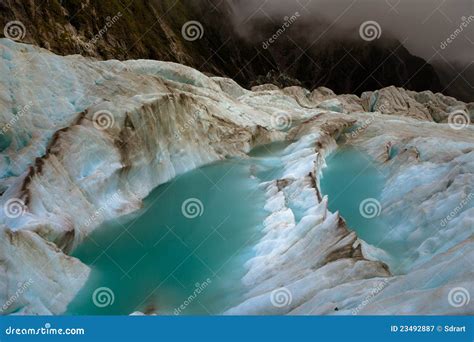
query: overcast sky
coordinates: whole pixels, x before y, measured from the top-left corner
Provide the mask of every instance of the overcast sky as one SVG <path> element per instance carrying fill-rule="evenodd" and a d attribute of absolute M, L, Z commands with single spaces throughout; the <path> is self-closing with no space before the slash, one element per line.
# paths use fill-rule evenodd
<path fill-rule="evenodd" d="M 366 21 L 376 21 L 382 29 L 382 36 L 394 36 L 403 43 L 412 53 L 422 57 L 427 60 L 442 59 L 435 55 L 435 48 L 444 57 L 451 61 L 455 60 L 467 63 L 474 61 L 474 0 L 303 0 L 226 0 L 233 4 L 236 15 L 236 22 L 242 32 L 251 32 L 251 28 L 246 19 L 250 18 L 254 19 L 259 18 L 267 21 L 270 16 L 275 23 L 284 22 L 284 16 L 290 16 L 297 11 L 302 22 L 318 22 L 322 20 L 326 23 L 323 28 L 304 33 L 311 42 L 322 36 L 326 38 L 348 30 L 357 34 L 361 24 Z M 442 43 L 458 29 L 463 21 L 465 16 L 467 25 L 452 43 L 447 44 L 444 49 L 439 48 Z M 473 16 L 470 23 L 467 23 L 469 16 Z"/>

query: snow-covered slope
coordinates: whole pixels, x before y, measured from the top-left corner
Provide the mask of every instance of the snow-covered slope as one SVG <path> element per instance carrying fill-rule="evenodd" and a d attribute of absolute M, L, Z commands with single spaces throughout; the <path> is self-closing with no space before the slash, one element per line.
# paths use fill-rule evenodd
<path fill-rule="evenodd" d="M 460 313 L 473 310 L 471 305 L 458 308 L 449 305 L 447 292 L 458 285 L 472 292 L 472 269 L 461 266 L 466 256 L 472 260 L 473 209 L 464 211 L 443 226 L 434 228 L 426 216 L 418 213 L 417 209 L 443 217 L 470 187 L 474 171 L 472 125 L 455 132 L 446 124 L 435 124 L 429 114 L 394 116 L 361 112 L 376 109 L 376 101 L 382 96 L 372 96 L 371 108 L 367 108 L 367 100 L 349 95 L 337 96 L 328 89 L 307 90 L 297 87 L 278 89 L 270 86 L 248 91 L 226 78 L 210 78 L 193 69 L 178 64 L 154 61 L 96 61 L 79 56 L 60 57 L 41 49 L 3 39 L 0 43 L 0 83 L 1 155 L 0 204 L 4 209 L 0 214 L 0 302 L 10 303 L 2 312 L 61 314 L 88 278 L 89 268 L 67 254 L 104 220 L 140 209 L 141 201 L 154 188 L 178 175 L 208 163 L 232 156 L 243 157 L 255 145 L 286 139 L 295 141 L 286 151 L 284 177 L 262 184 L 268 196 L 264 237 L 256 247 L 257 257 L 248 263 L 249 271 L 242 281 L 249 287 L 246 301 L 228 313 L 286 313 L 319 314 L 360 312 L 381 313 Z M 390 264 L 383 252 L 369 246 L 347 229 L 342 218 L 327 211 L 327 199 L 321 198 L 318 178 L 328 153 L 337 148 L 335 140 L 344 129 L 368 118 L 376 118 L 350 142 L 376 158 L 391 175 L 383 194 L 383 205 L 389 217 L 397 218 L 403 210 L 419 224 L 405 226 L 400 221 L 398 241 L 409 240 L 407 252 L 417 252 L 400 275 L 394 276 L 382 261 Z M 439 112 L 462 111 L 467 114 L 471 107 L 455 102 L 452 109 L 447 105 L 449 98 L 427 93 L 422 101 L 411 92 L 408 97 L 422 106 L 439 107 Z M 357 308 L 379 281 L 390 282 L 371 304 Z M 293 299 L 286 305 L 275 304 L 275 291 L 281 288 Z M 449 271 L 442 279 L 429 285 L 419 280 Z M 409 297 L 401 298 L 408 290 L 421 295 L 411 304 Z M 11 300 L 25 284 L 29 286 L 19 299 Z M 391 146 L 397 146 L 398 155 L 388 158 Z M 304 213 L 297 223 L 294 218 L 295 208 Z M 391 87 L 385 93 L 395 92 Z"/>

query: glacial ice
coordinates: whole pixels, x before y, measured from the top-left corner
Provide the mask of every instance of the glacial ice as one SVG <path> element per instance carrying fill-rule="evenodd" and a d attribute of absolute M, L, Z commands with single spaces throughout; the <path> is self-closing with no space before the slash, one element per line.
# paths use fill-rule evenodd
<path fill-rule="evenodd" d="M 308 189 L 314 190 L 310 177 L 303 173 L 296 178 L 291 174 L 285 180 L 285 185 L 277 192 L 277 183 L 270 182 L 266 209 L 270 214 L 264 224 L 266 234 L 256 248 L 258 256 L 248 262 L 249 273 L 243 278 L 249 289 L 246 300 L 238 306 L 229 310 L 227 314 L 450 314 L 472 314 L 472 304 L 459 308 L 449 304 L 449 291 L 461 286 L 471 293 L 473 289 L 472 280 L 473 215 L 472 202 L 444 228 L 438 222 L 460 203 L 462 195 L 471 192 L 472 176 L 472 131 L 458 134 L 455 138 L 466 142 L 447 141 L 443 146 L 445 157 L 433 152 L 437 142 L 427 139 L 419 139 L 419 135 L 442 135 L 441 131 L 450 132 L 445 125 L 424 127 L 420 122 L 414 128 L 403 120 L 398 122 L 405 127 L 389 127 L 382 115 L 377 115 L 374 123 L 362 137 L 358 138 L 359 146 L 375 157 L 381 158 L 385 142 L 372 143 L 376 138 L 366 140 L 368 136 L 378 137 L 377 131 L 386 131 L 394 143 L 401 134 L 408 146 L 422 150 L 430 148 L 430 153 L 420 155 L 427 160 L 421 163 L 414 158 L 403 158 L 410 150 L 401 146 L 401 154 L 395 159 L 382 165 L 390 174 L 388 183 L 384 190 L 382 205 L 387 216 L 398 224 L 394 229 L 395 234 L 390 235 L 390 242 L 399 244 L 398 249 L 409 262 L 401 266 L 393 262 L 395 275 L 384 265 L 376 260 L 394 261 L 383 249 L 368 245 L 347 230 L 336 214 L 327 212 L 327 198 L 318 199 L 315 193 L 312 197 L 305 196 Z M 299 224 L 282 229 L 278 215 L 305 202 L 306 207 L 319 210 L 318 216 L 309 211 L 303 214 Z M 290 163 L 294 160 L 304 160 L 305 156 L 296 149 L 283 159 Z M 285 305 L 276 305 L 271 299 L 283 293 L 282 286 L 287 293 Z M 462 177 L 458 184 L 452 182 L 449 187 L 442 181 L 448 171 L 451 178 Z M 463 168 L 442 164 L 454 162 L 458 164 L 461 160 L 470 166 Z M 420 207 L 427 213 L 436 213 L 435 217 L 419 215 Z M 297 191 L 286 190 L 299 182 Z M 447 200 L 442 193 L 449 193 L 453 198 Z M 323 144 L 319 153 L 325 155 Z M 314 164 L 307 160 L 308 167 Z M 267 245 L 272 248 L 258 248 Z"/>
<path fill-rule="evenodd" d="M 452 108 L 473 108 L 451 98 L 429 92 L 417 93 L 391 87 L 358 97 L 354 95 L 337 95 L 323 87 L 310 92 L 296 86 L 283 89 L 265 86 L 246 91 L 231 80 L 206 76 L 196 70 L 178 64 L 154 61 L 96 61 L 79 56 L 57 56 L 43 49 L 0 39 L 0 107 L 2 131 L 0 165 L 1 207 L 15 197 L 25 203 L 26 212 L 16 219 L 0 213 L 0 302 L 6 302 L 15 293 L 18 282 L 33 281 L 22 299 L 8 307 L 5 313 L 61 314 L 87 280 L 89 268 L 67 254 L 105 220 L 136 211 L 153 188 L 189 170 L 231 156 L 244 158 L 252 147 L 275 141 L 292 141 L 281 157 L 282 173 L 273 179 L 261 179 L 268 199 L 262 239 L 255 247 L 256 256 L 247 263 L 248 272 L 242 280 L 248 290 L 242 303 L 226 312 L 232 314 L 473 314 L 473 302 L 460 308 L 449 305 L 448 294 L 454 287 L 462 287 L 473 293 L 474 201 L 470 200 L 459 211 L 455 208 L 474 191 L 474 130 L 472 125 L 460 130 L 452 130 L 445 121 Z M 401 263 L 394 259 L 383 245 L 371 246 L 358 238 L 339 214 L 327 211 L 328 198 L 320 195 L 319 180 L 326 158 L 335 148 L 344 131 L 356 123 L 365 129 L 345 140 L 374 158 L 388 175 L 381 199 L 384 217 L 394 224 L 389 237 L 399 250 Z M 290 294 L 287 305 L 274 305 L 271 297 L 282 288 Z M 109 125 L 98 128 L 94 115 L 101 111 L 108 113 Z M 286 121 L 285 130 L 274 123 L 282 118 Z"/>

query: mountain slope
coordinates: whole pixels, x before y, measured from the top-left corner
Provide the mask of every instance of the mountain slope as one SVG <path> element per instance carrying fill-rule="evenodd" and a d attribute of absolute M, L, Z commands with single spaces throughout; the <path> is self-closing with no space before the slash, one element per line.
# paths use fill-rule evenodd
<path fill-rule="evenodd" d="M 104 59 L 154 59 L 181 63 L 211 74 L 230 77 L 246 88 L 268 82 L 285 86 L 302 84 L 311 90 L 319 86 L 327 86 L 339 93 L 359 93 L 392 85 L 416 91 L 429 90 L 437 92 L 442 89 L 438 76 L 432 67 L 420 58 L 413 56 L 398 41 L 379 41 L 368 43 L 358 40 L 323 41 L 308 49 L 301 33 L 312 29 L 305 24 L 297 23 L 266 50 L 261 45 L 279 29 L 278 25 L 259 24 L 251 40 L 235 31 L 232 9 L 225 1 L 204 0 L 190 1 L 131 1 L 126 7 L 120 0 L 78 0 L 64 1 L 54 0 L 38 1 L 7 0 L 0 3 L 0 27 L 14 20 L 21 21 L 26 29 L 23 41 L 47 48 L 60 55 L 77 54 Z M 182 33 L 183 25 L 191 21 L 198 21 L 202 26 L 202 38 L 195 40 L 186 40 Z"/>

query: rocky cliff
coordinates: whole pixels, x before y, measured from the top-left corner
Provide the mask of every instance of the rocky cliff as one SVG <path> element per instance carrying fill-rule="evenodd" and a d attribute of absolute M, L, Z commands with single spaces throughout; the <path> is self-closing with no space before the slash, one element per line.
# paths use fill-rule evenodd
<path fill-rule="evenodd" d="M 256 23 L 255 32 L 250 39 L 236 32 L 236 26 L 249 24 L 234 24 L 232 9 L 226 2 L 205 0 L 193 1 L 131 1 L 128 5 L 118 0 L 61 1 L 57 0 L 37 1 L 6 0 L 0 3 L 0 28 L 12 21 L 20 21 L 25 29 L 21 41 L 41 46 L 61 55 L 78 54 L 104 59 L 152 59 L 177 62 L 214 75 L 230 77 L 246 88 L 263 83 L 272 83 L 282 86 L 303 85 L 311 90 L 319 86 L 327 86 L 339 94 L 344 93 L 358 94 L 392 85 L 415 91 L 429 90 L 436 92 L 444 90 L 434 69 L 422 59 L 410 54 L 400 42 L 392 40 L 380 40 L 368 43 L 360 39 L 321 40 L 309 47 L 303 32 L 311 31 L 307 20 L 296 23 L 272 45 L 266 48 L 262 44 L 275 34 L 281 26 L 277 23 L 271 25 Z M 185 23 L 199 21 L 196 37 L 184 37 L 182 30 Z"/>

